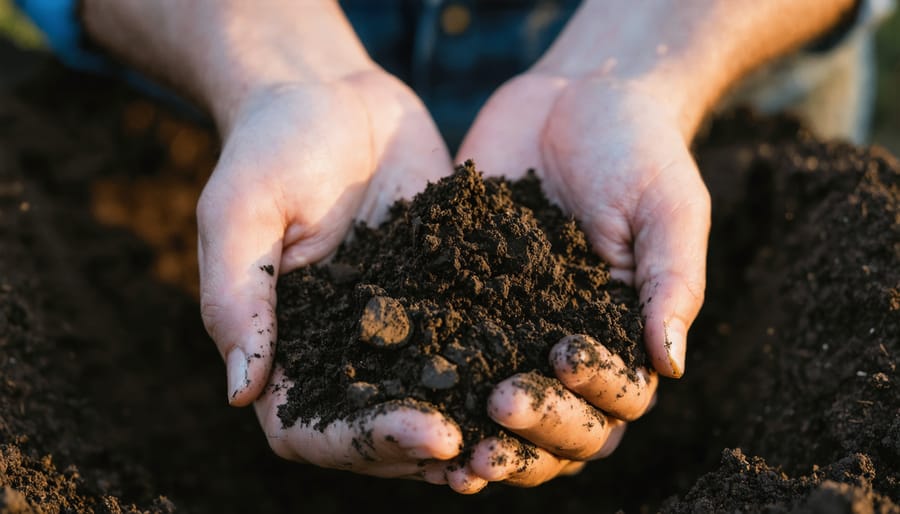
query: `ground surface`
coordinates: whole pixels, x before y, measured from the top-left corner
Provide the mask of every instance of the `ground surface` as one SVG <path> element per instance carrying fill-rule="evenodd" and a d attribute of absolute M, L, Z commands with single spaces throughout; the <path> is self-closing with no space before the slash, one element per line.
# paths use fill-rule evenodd
<path fill-rule="evenodd" d="M 900 346 L 900 166 L 883 152 L 817 142 L 789 122 L 753 120 L 743 116 L 717 124 L 697 153 L 715 201 L 707 303 L 691 336 L 686 378 L 662 383 L 657 408 L 632 426 L 617 453 L 589 466 L 582 474 L 527 491 L 495 486 L 470 499 L 421 483 L 378 480 L 281 462 L 270 453 L 250 411 L 226 408 L 223 368 L 199 321 L 193 254 L 192 205 L 215 156 L 209 132 L 176 119 L 138 97 L 108 83 L 65 74 L 56 67 L 0 46 L 0 62 L 11 63 L 0 92 L 0 503 L 0 512 L 119 511 L 251 512 L 385 510 L 401 504 L 427 512 L 500 509 L 518 512 L 612 512 L 619 508 L 692 512 L 723 511 L 896 512 L 900 494 L 900 393 L 896 367 Z"/>

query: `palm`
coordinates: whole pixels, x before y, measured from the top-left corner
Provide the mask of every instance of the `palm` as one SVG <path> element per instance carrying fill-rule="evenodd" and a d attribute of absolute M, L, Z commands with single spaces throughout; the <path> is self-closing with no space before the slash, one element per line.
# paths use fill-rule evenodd
<path fill-rule="evenodd" d="M 484 107 L 461 147 L 459 158 L 473 158 L 487 174 L 517 178 L 530 168 L 536 170 L 549 197 L 580 219 L 596 251 L 610 264 L 613 276 L 638 288 L 644 308 L 645 340 L 655 369 L 664 374 L 678 377 L 683 370 L 684 336 L 702 301 L 704 260 L 709 219 L 707 194 L 674 116 L 666 110 L 664 101 L 629 86 L 602 79 L 576 79 L 524 74 L 501 88 Z M 608 394 L 625 389 L 623 363 L 611 355 L 612 368 L 573 367 L 570 362 L 553 355 L 581 355 L 581 346 L 592 347 L 591 353 L 608 353 L 602 344 L 589 338 L 562 340 L 550 353 L 557 378 L 576 395 L 568 394 L 537 410 L 528 390 L 517 385 L 524 377 L 514 377 L 497 385 L 488 408 L 494 420 L 538 446 L 541 458 L 525 469 L 501 469 L 491 465 L 499 453 L 516 453 L 499 441 L 487 441 L 475 448 L 470 466 L 474 473 L 486 479 L 534 486 L 555 476 L 580 469 L 581 461 L 608 456 L 621 437 L 625 421 L 637 418 L 648 408 L 657 384 L 656 374 L 643 369 L 640 381 L 625 394 Z M 583 427 L 594 426 L 576 412 L 609 418 L 604 434 L 594 434 Z"/>
<path fill-rule="evenodd" d="M 483 110 L 461 148 L 460 157 L 474 157 L 485 172 L 516 177 L 531 167 L 537 171 L 549 196 L 581 221 L 595 249 L 611 266 L 613 276 L 637 287 L 645 308 L 645 339 L 655 368 L 665 375 L 680 375 L 683 369 L 674 369 L 666 344 L 672 339 L 667 332 L 670 323 L 682 323 L 685 332 L 696 313 L 704 290 L 703 276 L 675 268 L 670 258 L 696 263 L 704 263 L 708 225 L 708 196 L 674 115 L 667 110 L 664 100 L 600 78 L 575 80 L 525 75 L 505 85 Z M 522 115 L 520 105 L 529 105 L 529 113 Z"/>

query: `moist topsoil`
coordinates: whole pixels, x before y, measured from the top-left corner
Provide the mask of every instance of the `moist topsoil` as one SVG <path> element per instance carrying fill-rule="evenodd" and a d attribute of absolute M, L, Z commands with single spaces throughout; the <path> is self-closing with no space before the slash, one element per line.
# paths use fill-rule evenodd
<path fill-rule="evenodd" d="M 196 298 L 193 205 L 217 155 L 209 129 L 186 121 L 117 84 L 65 72 L 44 57 L 0 46 L 0 231 L 0 512 L 309 512 L 391 511 L 408 504 L 423 512 L 497 511 L 534 512 L 642 512 L 896 512 L 900 494 L 900 395 L 896 367 L 900 346 L 900 165 L 883 151 L 817 140 L 793 121 L 736 113 L 715 122 L 694 152 L 714 200 L 706 303 L 690 335 L 685 377 L 661 382 L 657 406 L 633 425 L 612 457 L 590 464 L 582 473 L 532 489 L 491 486 L 474 497 L 461 497 L 443 488 L 415 482 L 376 479 L 281 461 L 272 455 L 251 410 L 226 407 L 223 365 L 200 323 Z M 389 286 L 381 286 L 391 299 L 410 300 Z"/>
<path fill-rule="evenodd" d="M 638 304 L 632 288 L 611 280 L 607 268 L 591 250 L 578 224 L 547 201 L 534 174 L 514 183 L 495 178 L 484 180 L 470 160 L 448 177 L 430 185 L 410 202 L 400 201 L 393 206 L 389 220 L 376 229 L 358 225 L 352 241 L 342 246 L 328 265 L 297 270 L 279 279 L 277 361 L 284 367 L 286 377 L 295 381 L 278 413 L 288 427 L 299 420 L 322 428 L 335 419 L 371 415 L 379 409 L 362 410 L 392 400 L 427 402 L 450 416 L 461 427 L 466 445 L 501 432 L 486 414 L 486 399 L 495 383 L 519 373 L 528 373 L 519 382 L 542 401 L 553 373 L 548 362 L 549 349 L 569 334 L 589 334 L 619 356 L 631 370 L 646 363 Z"/>

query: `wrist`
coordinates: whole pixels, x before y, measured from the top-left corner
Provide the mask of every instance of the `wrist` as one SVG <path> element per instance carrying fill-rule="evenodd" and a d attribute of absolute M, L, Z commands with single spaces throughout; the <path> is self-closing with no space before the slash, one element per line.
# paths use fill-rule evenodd
<path fill-rule="evenodd" d="M 600 78 L 652 95 L 665 103 L 674 112 L 685 139 L 691 139 L 702 119 L 732 85 L 757 66 L 800 45 L 834 25 L 853 5 L 853 0 L 764 0 L 748 3 L 719 0 L 665 0 L 635 3 L 622 0 L 588 1 L 584 2 L 558 39 L 532 70 L 539 73 L 572 78 Z"/>
<path fill-rule="evenodd" d="M 284 8 L 259 12 L 259 7 L 243 0 L 236 0 L 237 7 L 231 12 L 223 13 L 228 18 L 218 25 L 209 50 L 195 58 L 201 69 L 205 66 L 208 72 L 198 79 L 203 100 L 211 111 L 221 131 L 227 133 L 239 111 L 256 97 L 288 84 L 327 84 L 346 77 L 378 69 L 368 56 L 337 4 L 330 2 L 319 2 L 309 5 L 288 0 Z"/>
<path fill-rule="evenodd" d="M 562 34 L 530 71 L 535 73 L 596 82 L 599 87 L 615 89 L 617 94 L 635 94 L 654 99 L 677 123 L 686 140 L 690 140 L 703 117 L 724 90 L 735 71 L 725 61 L 721 47 L 709 46 L 691 30 L 670 30 L 671 25 L 688 22 L 671 18 L 676 15 L 687 16 L 682 7 L 667 10 L 664 3 L 642 3 L 626 6 L 609 6 L 610 2 L 587 2 L 583 3 Z"/>
<path fill-rule="evenodd" d="M 325 83 L 375 68 L 336 2 L 296 2 L 292 0 L 262 0 L 256 3 L 237 0 L 161 0 L 150 2 L 143 0 L 82 0 L 85 27 L 93 39 L 115 55 L 148 75 L 172 86 L 210 111 L 221 131 L 227 134 L 239 109 L 253 97 L 285 83 Z"/>

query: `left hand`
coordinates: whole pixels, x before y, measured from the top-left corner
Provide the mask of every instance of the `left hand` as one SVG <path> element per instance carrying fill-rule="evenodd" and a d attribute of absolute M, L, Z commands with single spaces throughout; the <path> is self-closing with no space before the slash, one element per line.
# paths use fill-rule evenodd
<path fill-rule="evenodd" d="M 680 377 L 684 370 L 686 332 L 701 307 L 705 286 L 705 261 L 710 218 L 709 196 L 688 148 L 689 136 L 683 132 L 676 112 L 664 93 L 634 81 L 620 81 L 601 73 L 575 77 L 527 73 L 508 82 L 488 101 L 462 144 L 457 161 L 472 158 L 487 175 L 502 175 L 515 180 L 530 168 L 535 169 L 548 196 L 580 220 L 596 252 L 610 264 L 612 276 L 638 288 L 642 304 L 647 352 L 656 371 L 666 376 Z M 537 458 L 518 466 L 498 466 L 491 463 L 514 461 L 497 457 L 514 450 L 515 442 L 483 441 L 475 450 L 469 466 L 473 473 L 488 480 L 531 486 L 580 468 L 584 460 L 608 455 L 621 437 L 624 421 L 637 418 L 647 409 L 657 384 L 656 372 L 641 370 L 638 382 L 619 399 L 611 385 L 626 385 L 619 371 L 625 366 L 600 343 L 581 337 L 573 350 L 573 339 L 563 340 L 550 354 L 558 380 L 569 389 L 545 402 L 532 402 L 532 388 L 522 386 L 530 377 L 520 375 L 499 383 L 489 402 L 488 412 L 496 422 L 537 445 Z M 601 362 L 614 362 L 614 366 L 572 366 L 589 353 L 605 355 Z M 591 419 L 606 419 L 607 423 L 590 423 Z"/>

